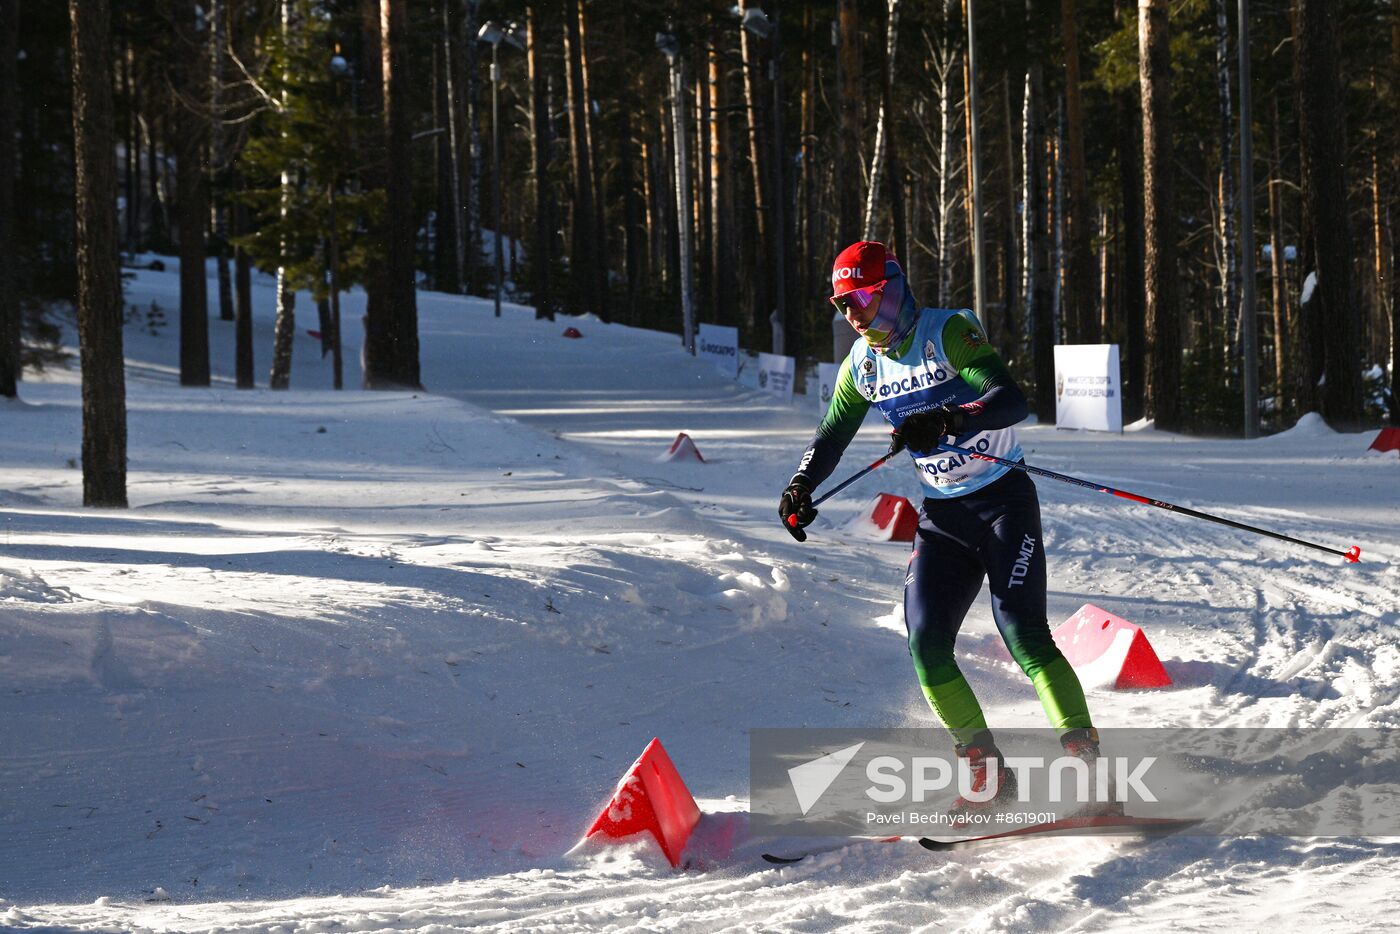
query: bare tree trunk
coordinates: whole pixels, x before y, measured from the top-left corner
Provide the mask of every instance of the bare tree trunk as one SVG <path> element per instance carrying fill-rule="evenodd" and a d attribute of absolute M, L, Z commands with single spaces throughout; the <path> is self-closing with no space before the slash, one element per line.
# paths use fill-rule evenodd
<path fill-rule="evenodd" d="M 582 92 L 582 118 L 584 130 L 584 142 L 589 156 L 585 176 L 591 189 L 591 235 L 594 245 L 594 261 L 589 268 L 593 277 L 593 292 L 596 297 L 596 312 L 603 321 L 610 321 L 609 294 L 608 257 L 605 216 L 606 210 L 599 150 L 595 142 L 593 106 L 594 101 L 591 91 L 586 9 L 583 0 L 575 0 L 577 24 L 577 53 Z"/>
<path fill-rule="evenodd" d="M 1112 238 L 1108 211 L 1100 205 L 1098 223 L 1099 255 L 1098 259 L 1099 285 L 1098 304 L 1100 315 L 1098 322 L 1098 337 L 1101 342 L 1110 343 L 1116 342 L 1116 336 L 1111 319 L 1111 279 L 1110 242 Z"/>
<path fill-rule="evenodd" d="M 579 33 L 579 20 L 575 7 L 576 0 L 570 0 L 565 11 L 566 80 L 572 157 L 573 205 L 570 264 L 575 302 L 582 302 L 580 309 L 602 315 L 603 300 L 597 289 L 598 280 L 594 273 L 600 261 L 595 231 L 591 151 L 587 139 L 581 41 Z"/>
<path fill-rule="evenodd" d="M 147 106 L 151 108 L 144 120 L 148 171 L 150 225 L 147 238 L 147 246 L 153 251 L 164 252 L 169 250 L 169 221 L 166 202 L 162 196 L 163 168 L 157 156 L 158 125 L 155 114 L 161 102 L 153 101 L 153 94 L 147 93 L 145 100 Z"/>
<path fill-rule="evenodd" d="M 660 235 L 661 219 L 658 209 L 658 195 L 655 173 L 655 166 L 657 159 L 657 147 L 648 137 L 650 126 L 641 134 L 640 151 L 642 190 L 643 223 L 647 234 L 647 249 L 644 256 L 643 271 L 650 278 L 654 278 L 657 271 L 664 266 L 661 262 L 662 251 Z"/>
<path fill-rule="evenodd" d="M 710 223 L 714 215 L 714 190 L 711 186 L 710 154 L 715 142 L 710 139 L 710 110 L 714 105 L 710 83 L 710 58 L 704 45 L 696 47 L 696 65 L 694 83 L 696 91 L 696 153 L 693 160 L 696 194 L 694 213 L 696 220 L 696 272 L 702 284 L 714 280 L 714 267 L 709 264 L 714 253 L 711 243 L 714 238 L 714 225 Z M 710 287 L 701 287 L 696 289 L 696 315 L 707 321 L 714 321 L 714 306 L 710 301 Z"/>
<path fill-rule="evenodd" d="M 531 4 L 526 7 L 527 37 L 527 64 L 531 89 L 531 140 L 535 190 L 535 217 L 532 264 L 534 279 L 532 291 L 537 318 L 555 319 L 552 280 L 554 215 L 550 165 L 552 157 L 553 142 L 547 106 L 547 80 L 544 66 L 537 5 Z"/>
<path fill-rule="evenodd" d="M 1145 409 L 1145 372 L 1146 350 L 1144 292 L 1145 273 L 1144 268 L 1143 186 L 1140 164 L 1142 145 L 1137 131 L 1141 124 L 1137 96 L 1130 87 L 1114 93 L 1117 160 L 1122 208 L 1121 314 L 1124 326 L 1124 417 L 1127 422 L 1139 421 Z M 1115 2 L 1115 21 L 1121 26 L 1125 18 L 1132 14 Z"/>
<path fill-rule="evenodd" d="M 243 249 L 235 247 L 233 253 L 234 331 L 235 386 L 239 389 L 255 389 L 251 285 L 251 259 Z M 251 57 L 255 39 L 255 29 L 249 27 L 245 17 L 235 18 L 233 13 L 241 8 L 228 5 L 226 15 L 226 33 L 229 51 L 235 51 L 245 62 Z M 240 236 L 250 232 L 249 208 L 238 199 L 232 199 L 227 208 L 234 235 Z M 229 192 L 238 192 L 242 188 L 240 175 L 234 165 L 234 159 L 231 152 L 226 170 Z"/>
<path fill-rule="evenodd" d="M 1325 361 L 1323 331 L 1326 327 L 1316 289 L 1312 289 L 1309 301 L 1302 301 L 1301 287 L 1316 268 L 1314 225 L 1310 201 L 1305 195 L 1298 198 L 1298 210 L 1295 277 L 1292 286 L 1299 291 L 1299 300 L 1293 316 L 1292 329 L 1289 335 L 1292 394 L 1297 403 L 1297 413 L 1319 411 L 1321 407 L 1321 387 L 1325 371 Z M 1297 0 L 1292 0 L 1289 7 L 1292 57 L 1293 118 L 1290 139 L 1301 139 L 1300 124 L 1303 110 L 1301 85 L 1304 80 L 1300 50 L 1302 44 L 1300 7 Z M 1298 146 L 1299 182 L 1307 177 L 1309 153 L 1305 145 Z"/>
<path fill-rule="evenodd" d="M 898 0 L 887 0 L 886 45 L 886 61 L 882 76 L 882 95 L 877 120 L 874 150 L 872 155 L 864 217 L 862 227 L 864 240 L 875 240 L 879 198 L 885 167 L 888 140 L 893 120 L 892 91 L 895 69 L 899 15 Z"/>
<path fill-rule="evenodd" d="M 444 67 L 450 171 L 450 194 L 455 253 L 454 257 L 457 291 L 464 292 L 468 290 L 466 262 L 467 250 L 465 243 L 468 238 L 465 229 L 466 213 L 462 189 L 462 99 L 463 85 L 460 74 L 459 55 L 454 42 L 453 15 L 457 0 L 444 0 L 442 12 L 442 47 L 444 58 Z"/>
<path fill-rule="evenodd" d="M 1390 424 L 1400 426 L 1400 274 L 1396 274 L 1400 267 L 1400 238 L 1392 226 L 1391 235 L 1391 273 L 1389 289 L 1390 317 Z"/>
<path fill-rule="evenodd" d="M 177 4 L 171 8 L 175 13 L 176 31 L 183 59 L 181 63 L 184 101 L 177 105 L 176 138 L 180 281 L 180 383 L 189 386 L 206 386 L 210 384 L 206 258 L 206 230 L 209 202 L 207 149 L 208 119 L 194 109 L 207 99 L 204 86 L 209 75 L 205 59 L 206 44 L 198 37 L 194 9 Z"/>
<path fill-rule="evenodd" d="M 762 95 L 757 74 L 759 67 L 758 39 L 746 29 L 740 28 L 741 68 L 747 130 L 748 159 L 753 189 L 753 217 L 756 239 L 752 248 L 744 251 L 743 259 L 746 264 L 752 264 L 752 271 L 743 270 L 740 275 L 756 284 L 750 291 L 754 306 L 751 323 L 751 339 L 756 346 L 764 342 L 760 335 L 766 330 L 768 310 L 772 307 L 771 276 L 762 271 L 762 259 L 770 255 L 774 234 L 770 217 L 775 195 L 771 190 L 770 176 L 766 171 L 766 124 L 762 116 Z M 757 0 L 741 0 L 741 9 L 746 10 L 759 6 Z"/>
<path fill-rule="evenodd" d="M 1390 161 L 1392 190 L 1390 218 L 1391 256 L 1389 290 L 1390 320 L 1390 424 L 1400 426 L 1400 235 L 1394 227 L 1400 219 L 1400 200 L 1395 196 L 1400 190 L 1400 150 L 1392 145 L 1390 149 Z M 1400 0 L 1392 0 L 1392 37 L 1390 74 L 1393 82 L 1400 73 Z"/>
<path fill-rule="evenodd" d="M 1027 327 L 1029 331 L 1035 384 L 1034 405 L 1040 423 L 1053 424 L 1056 418 L 1053 349 L 1055 343 L 1051 313 L 1050 279 L 1046 235 L 1046 201 L 1045 182 L 1047 171 L 1045 158 L 1044 89 L 1042 66 L 1043 48 L 1033 32 L 1035 0 L 1026 0 L 1026 19 L 1028 30 L 1027 67 L 1023 109 L 1022 160 L 1023 175 L 1022 194 L 1024 206 L 1022 239 L 1024 254 L 1022 262 Z"/>
<path fill-rule="evenodd" d="M 1051 311 L 1052 330 L 1056 343 L 1069 340 L 1067 323 L 1064 308 L 1067 265 L 1064 244 L 1066 231 L 1065 206 L 1066 199 L 1065 186 L 1066 177 L 1064 136 L 1065 120 L 1062 98 L 1055 108 L 1055 133 L 1049 144 L 1048 162 L 1050 175 L 1050 195 Z"/>
<path fill-rule="evenodd" d="M 940 121 L 938 155 L 938 184 L 936 230 L 936 259 L 938 275 L 937 304 L 941 307 L 949 307 L 952 302 L 953 254 L 951 242 L 955 191 L 953 180 L 955 160 L 952 68 L 957 56 L 958 43 L 952 38 L 957 35 L 957 0 L 943 0 L 942 42 L 935 65 L 937 75 Z"/>
<path fill-rule="evenodd" d="M 857 239 L 861 231 L 861 186 L 858 136 L 861 131 L 862 76 L 861 71 L 861 22 L 856 0 L 838 0 L 839 47 L 838 52 L 839 96 L 836 167 L 838 243 L 841 247 Z"/>
<path fill-rule="evenodd" d="M 415 223 L 412 200 L 408 102 L 409 82 L 407 71 L 407 0 L 380 0 L 380 51 L 384 109 L 383 128 L 388 165 L 386 230 L 387 240 L 386 285 L 382 320 L 370 319 L 365 340 L 365 384 L 367 388 L 417 388 L 421 386 L 419 363 L 414 261 Z"/>
<path fill-rule="evenodd" d="M 773 279 L 772 352 L 801 358 L 801 316 L 794 316 L 790 321 L 788 313 L 788 252 L 791 241 L 787 207 L 789 199 L 786 166 L 787 158 L 785 145 L 781 29 L 781 4 L 774 0 L 771 15 L 772 30 L 769 36 L 772 133 L 770 228 L 772 235 L 772 275 Z M 794 379 L 795 391 L 805 392 L 805 371 L 798 365 Z"/>
<path fill-rule="evenodd" d="M 255 380 L 251 294 L 251 260 L 243 249 L 236 247 L 234 252 L 235 320 L 235 375 L 236 387 L 240 389 L 255 389 Z M 247 234 L 249 227 L 247 207 L 237 202 L 233 209 L 235 231 L 240 235 Z"/>
<path fill-rule="evenodd" d="M 669 103 L 669 90 L 659 112 L 655 191 L 657 196 L 656 215 L 660 225 L 658 232 L 658 267 L 662 272 L 662 281 L 669 287 L 680 287 L 680 274 L 679 223 L 676 218 L 677 201 L 675 179 L 675 143 Z M 668 314 L 665 320 L 669 324 L 671 320 Z"/>
<path fill-rule="evenodd" d="M 115 145 L 109 57 L 109 9 L 107 0 L 70 0 L 78 289 L 78 320 L 82 378 L 83 422 L 82 455 L 84 506 L 126 508 L 126 455 L 127 441 L 122 324 L 122 305 L 117 242 Z"/>
<path fill-rule="evenodd" d="M 1225 372 L 1230 373 L 1238 370 L 1239 325 L 1237 313 L 1240 280 L 1236 258 L 1237 250 L 1235 223 L 1235 194 L 1231 92 L 1228 18 L 1225 0 L 1216 0 L 1216 39 L 1217 83 L 1220 123 L 1219 147 L 1220 155 L 1220 195 L 1221 223 L 1219 229 L 1219 246 L 1221 286 L 1219 296 L 1222 322 Z"/>
<path fill-rule="evenodd" d="M 277 309 L 274 326 L 274 341 L 269 386 L 272 390 L 285 390 L 289 388 L 295 330 L 295 290 L 288 281 L 285 259 L 287 252 L 285 236 L 279 246 L 279 263 L 276 274 Z M 280 173 L 280 218 L 285 223 L 291 199 L 292 181 L 290 167 L 284 165 Z M 280 0 L 280 27 L 283 43 L 290 43 L 292 34 L 291 17 L 291 0 Z M 281 99 L 281 107 L 287 107 L 287 95 L 284 89 Z"/>
<path fill-rule="evenodd" d="M 213 245 L 215 250 L 219 315 L 221 320 L 233 321 L 235 317 L 229 263 L 228 207 L 223 192 L 229 161 L 223 119 L 224 54 L 228 33 L 229 0 L 210 0 L 209 16 L 211 24 L 209 31 L 210 54 L 209 95 L 210 105 L 209 182 L 212 204 Z"/>
<path fill-rule="evenodd" d="M 1271 171 L 1268 186 L 1268 195 L 1270 223 L 1271 283 L 1276 406 L 1275 412 L 1281 414 L 1291 411 L 1288 395 L 1289 385 L 1287 378 L 1288 360 L 1285 348 L 1289 326 L 1289 300 L 1285 268 L 1281 187 L 1283 183 L 1280 135 L 1280 120 L 1277 92 L 1275 88 L 1273 103 L 1274 128 Z"/>
<path fill-rule="evenodd" d="M 461 216 L 460 230 L 464 257 L 463 287 L 468 294 L 479 295 L 484 291 L 479 276 L 482 266 L 481 211 L 481 194 L 483 150 L 480 132 L 480 109 L 478 100 L 479 62 L 479 9 L 481 0 L 463 0 L 459 45 L 461 54 L 457 58 L 454 83 L 459 100 L 456 110 L 458 117 L 458 157 Z M 465 150 L 465 159 L 459 156 Z"/>
<path fill-rule="evenodd" d="M 760 94 L 755 73 L 758 68 L 757 39 L 746 29 L 740 28 L 740 43 L 745 104 L 745 117 L 747 122 L 749 158 L 755 201 L 755 222 L 758 235 L 758 255 L 765 255 L 768 236 L 768 209 L 771 198 L 763 168 L 764 160 L 762 154 L 763 121 L 760 116 Z M 742 0 L 741 6 L 745 10 L 758 6 L 756 0 Z"/>
<path fill-rule="evenodd" d="M 124 249 L 134 253 L 137 249 L 138 232 L 137 213 L 139 181 L 135 169 L 136 150 L 132 140 L 137 111 L 132 63 L 133 53 L 129 42 L 122 42 L 117 51 L 120 59 L 119 72 L 122 104 L 126 118 L 122 130 L 123 156 L 122 160 L 124 207 L 122 220 Z"/>
<path fill-rule="evenodd" d="M 382 128 L 384 106 L 380 0 L 359 0 L 360 53 L 358 73 L 358 116 L 367 130 L 357 135 L 364 166 L 360 176 L 365 192 L 384 192 L 389 165 Z M 387 220 L 382 214 L 368 216 L 365 221 L 369 236 L 379 247 L 375 262 L 368 264 L 364 274 L 366 309 L 362 318 L 363 338 L 360 357 L 362 386 L 370 388 L 371 355 L 378 355 L 372 364 L 377 369 L 389 364 L 384 358 L 386 337 L 377 332 L 387 325 L 388 284 L 384 259 L 389 238 Z M 467 274 L 470 281 L 479 263 L 479 250 L 467 263 Z M 467 20 L 474 9 L 473 0 L 466 0 Z M 474 48 L 477 40 L 474 31 L 468 44 Z M 480 232 L 469 227 L 468 237 Z M 468 224 L 474 224 L 476 220 L 469 214 Z"/>
<path fill-rule="evenodd" d="M 434 286 L 440 291 L 460 294 L 461 286 L 459 274 L 462 253 L 458 245 L 458 231 L 456 223 L 458 211 L 458 194 L 457 165 L 454 152 L 453 112 L 456 104 L 452 97 L 450 0 L 439 0 L 438 18 L 440 29 L 438 40 L 434 45 L 434 69 L 433 73 L 435 124 L 438 128 L 447 128 L 448 132 L 439 134 L 435 140 L 435 174 L 436 200 L 434 234 Z"/>
<path fill-rule="evenodd" d="M 818 298 L 818 283 L 825 282 L 826 276 L 819 273 L 830 244 L 823 243 L 819 248 L 816 201 L 816 168 L 813 164 L 816 146 L 815 116 L 816 102 L 816 69 L 813 47 L 816 40 L 814 19 L 811 4 L 804 6 L 804 38 L 802 58 L 802 87 L 800 98 L 801 157 L 799 167 L 798 200 L 801 220 L 798 229 L 800 256 L 797 293 L 803 302 Z M 820 297 L 828 294 L 826 289 L 820 289 Z"/>
<path fill-rule="evenodd" d="M 1003 130 L 1002 143 L 1005 154 L 1004 162 L 1005 174 L 1004 180 L 1006 196 L 1003 200 L 1005 211 L 1002 247 L 1004 254 L 1004 273 L 1002 279 L 1002 297 L 1003 311 L 999 339 L 994 341 L 995 346 L 1004 347 L 1011 358 L 1019 361 L 1024 348 L 1017 326 L 1017 315 L 1020 280 L 1020 246 L 1018 242 L 1018 218 L 1016 160 L 1017 152 L 1013 136 L 1014 130 L 1010 63 L 1002 75 Z"/>
<path fill-rule="evenodd" d="M 1352 247 L 1346 201 L 1346 134 L 1343 86 L 1340 74 L 1340 55 L 1335 32 L 1334 11 L 1318 0 L 1299 0 L 1300 128 L 1301 143 L 1304 154 L 1303 192 L 1313 219 L 1318 285 L 1314 301 L 1320 301 L 1320 312 L 1327 324 L 1323 332 L 1325 379 L 1322 395 L 1322 414 L 1335 429 L 1359 427 L 1363 414 L 1359 348 L 1360 316 L 1351 278 Z"/>
<path fill-rule="evenodd" d="M 1092 298 L 1095 280 L 1092 244 L 1093 213 L 1088 194 L 1083 138 L 1083 118 L 1080 100 L 1078 42 L 1074 0 L 1061 0 L 1061 20 L 1065 60 L 1065 122 L 1064 143 L 1067 165 L 1068 197 L 1065 207 L 1064 225 L 1069 243 L 1068 264 L 1062 307 L 1068 340 L 1072 343 L 1096 343 L 1098 338 Z"/>
<path fill-rule="evenodd" d="M 19 89 L 16 73 L 19 0 L 0 0 L 0 396 L 16 398 L 21 374 L 20 346 L 21 334 L 15 263 L 15 199 L 17 100 Z"/>
<path fill-rule="evenodd" d="M 671 104 L 674 175 L 676 203 L 676 227 L 679 244 L 678 264 L 682 319 L 682 339 L 688 353 L 695 355 L 695 319 L 693 298 L 692 205 L 689 181 L 689 160 L 687 150 L 688 130 L 686 124 L 689 97 L 685 77 L 684 58 L 678 54 L 671 58 Z"/>
<path fill-rule="evenodd" d="M 1376 134 L 1373 129 L 1368 135 L 1370 152 L 1370 175 L 1369 182 L 1372 252 L 1372 273 L 1368 289 L 1372 295 L 1370 326 L 1371 338 L 1367 347 L 1366 360 L 1383 360 L 1388 349 L 1388 319 L 1384 294 L 1386 275 L 1384 253 L 1384 210 L 1381 191 L 1380 159 Z"/>
<path fill-rule="evenodd" d="M 642 282 L 646 237 L 643 228 L 644 203 L 638 191 L 634 121 L 635 102 L 634 98 L 624 106 L 620 115 L 619 153 L 619 174 L 622 185 L 626 292 L 626 322 L 632 325 L 638 324 L 638 304 Z"/>
<path fill-rule="evenodd" d="M 726 287 L 724 278 L 717 272 L 732 269 L 732 209 L 730 205 L 730 184 L 728 174 L 730 137 L 724 111 L 727 101 L 718 51 L 712 44 L 708 50 L 708 76 L 711 89 L 709 169 L 710 173 L 711 209 L 710 267 L 713 272 L 709 280 L 711 312 L 716 323 L 724 324 L 738 320 L 736 311 L 732 306 L 732 292 Z"/>
<path fill-rule="evenodd" d="M 971 263 L 973 294 L 970 304 L 979 316 L 985 316 L 985 246 L 981 241 L 980 215 L 984 211 L 980 196 L 979 157 L 976 144 L 976 98 L 972 72 L 972 47 L 964 41 L 961 58 L 963 81 L 964 203 L 966 214 L 966 225 Z M 969 19 L 968 0 L 961 0 L 961 10 L 964 27 L 976 21 Z"/>
<path fill-rule="evenodd" d="M 1176 431 L 1182 424 L 1180 401 L 1181 348 L 1179 313 L 1176 294 L 1176 235 L 1172 204 L 1172 145 L 1170 121 L 1170 95 L 1171 63 L 1169 43 L 1168 0 L 1139 0 L 1139 41 L 1140 83 L 1142 96 L 1145 254 L 1144 270 L 1146 321 L 1148 335 L 1147 408 L 1159 429 Z"/>
<path fill-rule="evenodd" d="M 887 131 L 886 156 L 886 176 L 888 180 L 888 194 L 893 228 L 891 246 L 904 265 L 907 275 L 908 265 L 914 254 L 908 231 L 908 216 L 905 191 L 906 177 L 898 138 L 893 133 L 893 122 Z M 895 111 L 892 104 L 888 110 Z"/>
<path fill-rule="evenodd" d="M 1142 146 L 1136 128 L 1140 121 L 1131 89 L 1116 94 L 1118 133 L 1117 156 L 1122 204 L 1122 221 L 1121 314 L 1124 327 L 1125 360 L 1124 391 L 1125 420 L 1132 422 L 1141 418 L 1145 409 L 1146 330 L 1145 326 L 1143 197 L 1144 191 L 1140 165 Z"/>
<path fill-rule="evenodd" d="M 141 170 L 142 160 L 142 93 L 141 82 L 132 74 L 129 122 L 129 142 L 133 176 L 130 210 L 131 224 L 131 248 L 138 252 L 144 245 L 145 227 L 143 223 L 143 217 L 149 209 L 145 202 L 144 195 L 145 189 Z M 134 57 L 134 52 L 130 53 Z"/>

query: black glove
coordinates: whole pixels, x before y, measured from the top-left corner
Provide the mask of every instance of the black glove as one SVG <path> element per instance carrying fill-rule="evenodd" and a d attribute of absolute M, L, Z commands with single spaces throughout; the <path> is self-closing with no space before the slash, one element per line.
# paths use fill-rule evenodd
<path fill-rule="evenodd" d="M 922 453 L 932 451 L 945 436 L 960 434 L 962 427 L 964 413 L 947 405 L 909 415 L 892 434 L 891 451 L 896 452 L 907 447 L 913 451 Z"/>
<path fill-rule="evenodd" d="M 812 504 L 811 492 L 808 486 L 799 480 L 794 480 L 787 488 L 783 494 L 778 508 L 778 512 L 784 527 L 798 542 L 804 542 L 807 536 L 804 530 L 817 517 L 817 511 Z"/>

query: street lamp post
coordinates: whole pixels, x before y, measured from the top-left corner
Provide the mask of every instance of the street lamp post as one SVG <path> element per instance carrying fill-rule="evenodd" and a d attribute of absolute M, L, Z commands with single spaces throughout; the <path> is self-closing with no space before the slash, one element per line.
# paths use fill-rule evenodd
<path fill-rule="evenodd" d="M 492 102 L 492 148 L 494 252 L 495 281 L 494 312 L 496 317 L 501 317 L 501 298 L 503 290 L 503 258 L 501 221 L 502 201 L 500 166 L 502 139 L 499 115 L 499 95 L 500 73 L 498 61 L 498 50 L 501 42 L 506 41 L 520 48 L 521 43 L 516 34 L 518 26 L 514 21 L 503 26 L 491 21 L 486 21 L 479 30 L 478 39 L 490 44 L 492 49 L 491 68 Z"/>
<path fill-rule="evenodd" d="M 329 235 L 327 248 L 329 269 L 333 366 L 333 387 L 337 390 L 343 389 L 343 364 L 340 304 L 338 227 L 336 205 L 337 178 L 333 177 L 328 183 Z M 332 56 L 329 65 L 335 88 L 335 100 L 339 111 L 341 80 L 351 75 L 351 65 L 338 52 Z M 344 126 L 346 122 L 340 121 L 340 127 Z"/>
<path fill-rule="evenodd" d="M 770 219 L 775 307 L 771 323 L 773 334 L 772 353 L 781 355 L 786 353 L 786 215 L 786 178 L 783 140 L 780 30 L 776 13 L 770 18 L 760 7 L 750 7 L 743 13 L 742 28 L 760 38 L 767 38 L 770 43 L 769 79 L 772 86 L 772 131 L 771 178 L 772 190 Z"/>

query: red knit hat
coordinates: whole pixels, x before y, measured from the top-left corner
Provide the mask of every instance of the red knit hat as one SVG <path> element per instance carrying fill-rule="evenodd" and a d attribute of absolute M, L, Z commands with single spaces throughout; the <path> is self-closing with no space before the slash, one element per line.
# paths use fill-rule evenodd
<path fill-rule="evenodd" d="M 876 288 L 882 286 L 888 277 L 886 260 L 895 260 L 882 243 L 873 241 L 858 241 L 845 248 L 835 259 L 832 270 L 832 299 L 854 289 Z"/>

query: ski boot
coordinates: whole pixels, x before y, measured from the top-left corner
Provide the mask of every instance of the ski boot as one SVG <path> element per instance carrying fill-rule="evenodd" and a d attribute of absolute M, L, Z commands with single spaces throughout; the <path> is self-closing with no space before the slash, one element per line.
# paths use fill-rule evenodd
<path fill-rule="evenodd" d="M 1095 727 L 1072 729 L 1060 736 L 1061 745 L 1067 755 L 1081 759 L 1089 768 L 1089 798 L 1069 815 L 1077 817 L 1124 816 L 1124 805 L 1117 798 L 1111 774 L 1102 796 L 1108 800 L 1101 800 L 1097 764 L 1100 754 L 1099 735 Z"/>
<path fill-rule="evenodd" d="M 986 801 L 973 801 L 960 794 L 948 811 L 954 826 L 964 825 L 972 822 L 973 815 L 1000 811 L 1017 800 L 1017 787 L 1014 773 L 1004 766 L 1005 757 L 997 747 L 990 730 L 983 730 L 974 735 L 968 743 L 956 745 L 957 757 L 967 760 L 971 776 L 971 792 L 980 794 L 987 788 L 989 780 L 995 782 L 996 788 L 994 795 Z M 989 760 L 996 761 L 996 771 L 989 774 Z"/>

